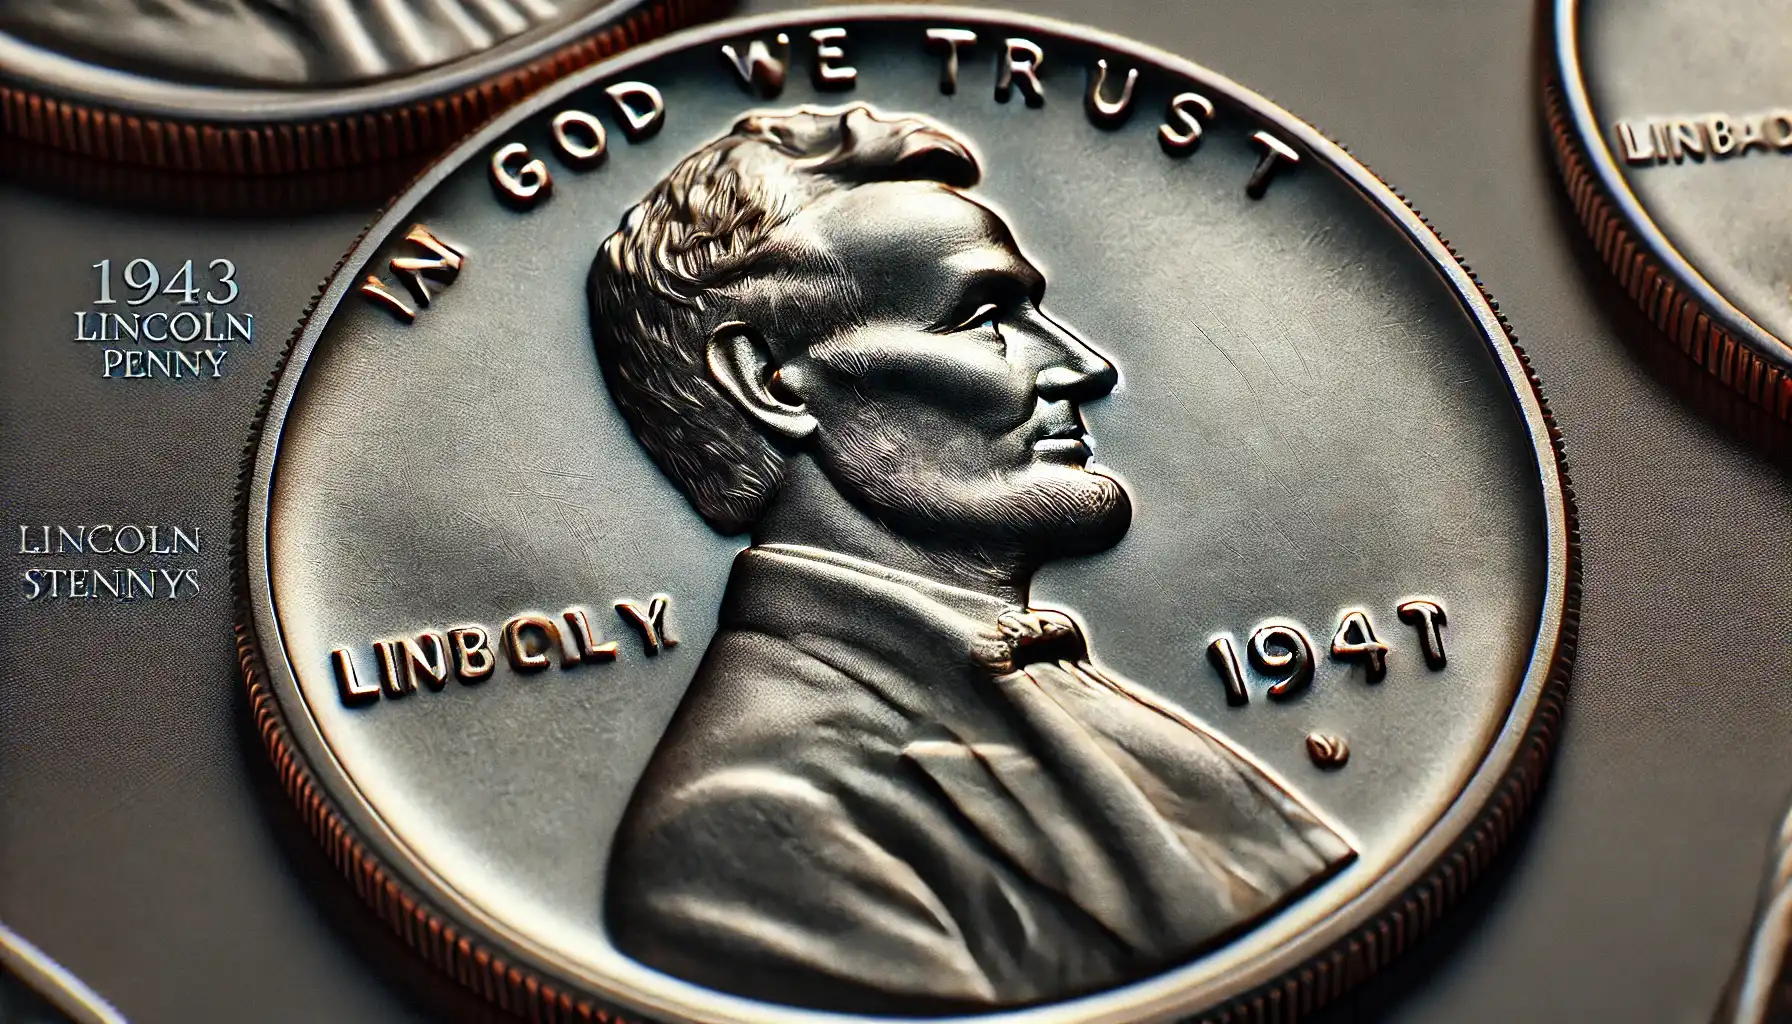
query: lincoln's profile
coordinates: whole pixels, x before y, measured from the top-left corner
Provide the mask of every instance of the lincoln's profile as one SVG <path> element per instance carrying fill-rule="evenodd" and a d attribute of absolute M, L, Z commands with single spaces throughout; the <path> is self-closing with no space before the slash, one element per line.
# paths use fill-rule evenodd
<path fill-rule="evenodd" d="M 1039 307 L 1046 284 L 1000 217 L 967 195 L 981 173 L 968 145 L 937 122 L 856 108 L 754 114 L 683 160 L 605 240 L 588 279 L 595 342 L 608 388 L 641 443 L 711 526 L 752 540 L 734 562 L 713 639 L 625 814 L 608 871 L 605 921 L 618 948 L 650 967 L 720 991 L 813 1008 L 898 1013 L 971 1010 L 1072 996 L 1183 962 L 1301 894 L 1354 856 L 1343 839 L 1265 771 L 1174 705 L 1098 666 L 1069 614 L 1028 606 L 1029 579 L 1043 562 L 1113 546 L 1128 530 L 1132 505 L 1118 480 L 1094 468 L 1079 405 L 1113 389 L 1116 367 Z"/>

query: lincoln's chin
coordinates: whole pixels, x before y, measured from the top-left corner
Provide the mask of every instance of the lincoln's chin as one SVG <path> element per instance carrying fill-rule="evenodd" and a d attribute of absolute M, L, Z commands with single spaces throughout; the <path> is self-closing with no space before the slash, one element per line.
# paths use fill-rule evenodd
<path fill-rule="evenodd" d="M 1092 466 L 1067 473 L 1026 492 L 1025 510 L 1017 509 L 1013 521 L 1027 536 L 1037 554 L 1047 559 L 1090 554 L 1115 546 L 1129 530 L 1133 506 L 1125 486 L 1104 467 Z"/>
<path fill-rule="evenodd" d="M 1123 485 L 1103 467 L 1090 467 L 1086 470 L 1096 481 L 1094 506 L 1090 513 L 1089 546 L 1073 553 L 1088 553 L 1107 549 L 1118 543 L 1130 528 L 1133 510 L 1129 494 Z"/>

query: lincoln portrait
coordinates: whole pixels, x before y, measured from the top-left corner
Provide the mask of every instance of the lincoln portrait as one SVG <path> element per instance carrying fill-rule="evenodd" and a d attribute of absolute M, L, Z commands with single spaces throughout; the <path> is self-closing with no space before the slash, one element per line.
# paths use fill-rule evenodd
<path fill-rule="evenodd" d="M 815 1009 L 919 1015 L 994 1009 L 1082 995 L 1192 960 L 1289 903 L 1351 861 L 1352 847 L 1286 785 L 1181 708 L 1102 665 L 1072 612 L 1031 605 L 1030 580 L 1045 562 L 1106 550 L 1125 538 L 1133 508 L 1122 482 L 1093 462 L 1082 407 L 1112 392 L 1119 374 L 1104 354 L 1044 310 L 1046 283 L 1003 218 L 973 195 L 982 173 L 970 144 L 939 122 L 856 107 L 755 113 L 680 161 L 603 241 L 589 275 L 590 322 L 609 393 L 646 452 L 714 530 L 750 539 L 733 563 L 712 639 L 619 824 L 607 875 L 603 922 L 619 950 L 653 969 L 721 992 Z"/>

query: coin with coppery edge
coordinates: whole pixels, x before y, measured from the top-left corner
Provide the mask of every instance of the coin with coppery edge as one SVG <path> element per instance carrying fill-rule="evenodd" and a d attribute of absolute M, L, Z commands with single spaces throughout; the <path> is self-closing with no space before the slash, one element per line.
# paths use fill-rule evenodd
<path fill-rule="evenodd" d="M 655 43 L 556 84 L 471 137 L 414 184 L 351 251 L 302 323 L 266 404 L 242 482 L 240 650 L 255 722 L 287 790 L 358 894 L 444 974 L 535 1020 L 649 1019 L 690 1022 L 1292 1020 L 1341 995 L 1419 937 L 1496 857 L 1543 782 L 1577 635 L 1577 534 L 1553 422 L 1503 318 L 1447 245 L 1387 185 L 1309 126 L 1225 77 L 1135 42 L 1024 15 L 905 6 L 827 10 L 722 24 Z"/>
<path fill-rule="evenodd" d="M 1549 9 L 1544 101 L 1555 157 L 1576 213 L 1619 284 L 1682 353 L 1729 392 L 1783 428 L 1792 421 L 1792 225 L 1782 208 L 1792 180 L 1792 79 L 1785 71 L 1792 49 L 1783 28 L 1783 12 L 1772 5 L 1661 0 L 1633 3 L 1604 0 L 1554 0 Z"/>
<path fill-rule="evenodd" d="M 167 0 L 157 3 L 0 0 L 0 133 L 14 150 L 24 144 L 101 160 L 186 174 L 291 175 L 406 163 L 439 153 L 490 116 L 568 72 L 682 26 L 726 12 L 732 0 L 405 0 L 370 5 L 306 0 L 295 3 L 212 3 L 207 0 Z"/>

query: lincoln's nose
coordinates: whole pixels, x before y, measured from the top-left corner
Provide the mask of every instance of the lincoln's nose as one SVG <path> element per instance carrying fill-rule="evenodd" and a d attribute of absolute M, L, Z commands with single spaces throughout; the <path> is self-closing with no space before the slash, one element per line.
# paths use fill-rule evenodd
<path fill-rule="evenodd" d="M 1116 368 L 1073 332 L 1042 316 L 1050 331 L 1051 359 L 1037 375 L 1036 384 L 1040 396 L 1048 400 L 1087 401 L 1108 394 L 1119 380 Z"/>

